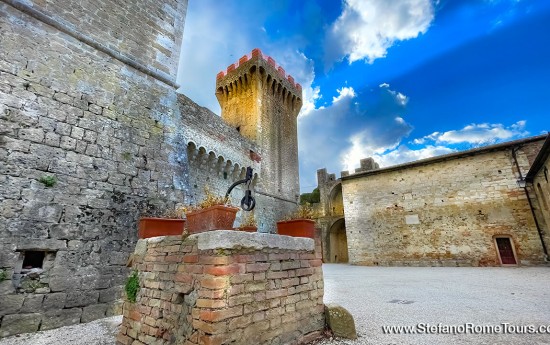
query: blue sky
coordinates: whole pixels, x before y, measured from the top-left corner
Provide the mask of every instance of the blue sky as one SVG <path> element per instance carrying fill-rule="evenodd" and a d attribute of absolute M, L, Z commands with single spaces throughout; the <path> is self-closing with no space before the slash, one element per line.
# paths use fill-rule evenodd
<path fill-rule="evenodd" d="M 316 170 L 325 167 L 339 176 L 340 171 L 357 169 L 360 158 L 373 157 L 382 167 L 480 146 L 544 133 L 550 130 L 550 1 L 544 0 L 296 0 L 262 1 L 242 0 L 236 1 L 190 0 L 187 14 L 178 79 L 182 92 L 219 115 L 220 109 L 214 94 L 216 74 L 256 47 L 273 58 L 303 86 L 304 105 L 298 119 L 299 133 L 300 180 L 302 192 L 311 191 L 316 185 Z"/>

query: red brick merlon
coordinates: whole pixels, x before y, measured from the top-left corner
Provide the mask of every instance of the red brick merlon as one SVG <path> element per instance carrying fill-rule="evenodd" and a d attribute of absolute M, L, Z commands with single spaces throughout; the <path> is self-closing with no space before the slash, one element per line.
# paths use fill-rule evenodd
<path fill-rule="evenodd" d="M 216 88 L 217 92 L 234 86 L 237 87 L 238 83 L 249 82 L 253 74 L 258 74 L 262 77 L 264 81 L 274 82 L 277 89 L 283 89 L 289 92 L 293 95 L 301 100 L 302 96 L 302 86 L 298 83 L 296 83 L 293 77 L 285 72 L 284 68 L 277 64 L 274 59 L 263 54 L 260 49 L 257 48 L 252 50 L 251 55 L 245 55 L 232 65 L 228 66 L 226 70 L 218 73 L 216 79 Z"/>

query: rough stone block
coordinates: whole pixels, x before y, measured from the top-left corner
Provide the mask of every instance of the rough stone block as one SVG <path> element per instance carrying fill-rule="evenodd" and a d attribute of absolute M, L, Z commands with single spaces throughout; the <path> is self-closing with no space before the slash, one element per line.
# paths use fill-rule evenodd
<path fill-rule="evenodd" d="M 22 295 L 17 295 L 11 294 L 13 295 L 4 295 L 0 296 L 0 316 L 15 313 L 19 311 L 23 304 L 25 297 Z"/>
<path fill-rule="evenodd" d="M 15 292 L 15 289 L 11 280 L 10 278 L 9 280 L 5 280 L 1 282 L 0 283 L 0 295 L 6 295 L 11 294 Z"/>
<path fill-rule="evenodd" d="M 82 309 L 78 308 L 74 308 L 70 309 L 65 309 L 53 310 L 45 313 L 39 330 L 47 330 L 80 323 L 80 321 L 82 314 Z"/>
<path fill-rule="evenodd" d="M 88 322 L 105 317 L 108 306 L 107 304 L 95 304 L 97 305 L 93 305 L 85 307 L 84 307 L 82 311 L 81 322 Z"/>
<path fill-rule="evenodd" d="M 45 296 L 43 303 L 42 308 L 47 311 L 49 310 L 58 309 L 62 308 L 65 304 L 66 296 L 67 298 L 66 293 L 50 293 Z"/>
<path fill-rule="evenodd" d="M 41 310 L 44 298 L 44 295 L 40 294 L 38 295 L 27 295 L 25 298 L 23 305 L 20 310 L 20 313 L 30 313 L 37 312 Z"/>
<path fill-rule="evenodd" d="M 81 278 L 79 277 L 53 274 L 50 278 L 49 286 L 52 292 L 58 292 L 62 291 L 71 290 L 75 288 L 79 288 L 81 283 Z"/>
<path fill-rule="evenodd" d="M 82 307 L 97 303 L 99 296 L 99 291 L 80 291 L 76 292 L 68 292 L 67 297 L 65 304 L 66 308 L 78 307 Z"/>
<path fill-rule="evenodd" d="M 350 339 L 356 339 L 357 335 L 354 320 L 352 315 L 344 308 L 336 304 L 326 304 L 325 307 L 325 312 L 326 322 L 328 326 L 333 332 L 335 336 Z"/>
<path fill-rule="evenodd" d="M 13 314 L 4 316 L 0 328 L 0 337 L 4 337 L 12 335 L 24 333 L 35 332 L 38 330 L 42 317 L 42 315 L 38 313 L 33 313 L 31 314 Z"/>

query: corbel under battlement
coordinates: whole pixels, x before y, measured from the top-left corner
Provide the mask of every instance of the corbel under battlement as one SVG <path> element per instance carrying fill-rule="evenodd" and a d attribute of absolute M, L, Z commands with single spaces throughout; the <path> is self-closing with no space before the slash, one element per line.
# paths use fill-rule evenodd
<path fill-rule="evenodd" d="M 219 100 L 227 99 L 233 93 L 239 93 L 248 88 L 251 84 L 254 76 L 258 76 L 261 83 L 261 87 L 272 94 L 281 97 L 285 103 L 302 104 L 302 86 L 294 81 L 293 77 L 287 74 L 283 68 L 277 64 L 273 58 L 262 54 L 261 50 L 256 48 L 252 50 L 251 55 L 244 55 L 235 63 L 229 66 L 226 71 L 222 71 L 217 74 L 216 83 L 216 94 Z"/>

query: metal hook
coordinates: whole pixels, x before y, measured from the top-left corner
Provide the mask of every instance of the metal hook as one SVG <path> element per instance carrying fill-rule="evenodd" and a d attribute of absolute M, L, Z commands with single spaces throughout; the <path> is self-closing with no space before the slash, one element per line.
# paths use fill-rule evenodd
<path fill-rule="evenodd" d="M 254 209 L 255 205 L 255 200 L 250 189 L 250 185 L 252 180 L 252 176 L 253 170 L 251 167 L 247 167 L 246 178 L 238 181 L 232 184 L 229 188 L 226 194 L 226 198 L 228 198 L 233 188 L 241 184 L 246 184 L 247 188 L 246 187 L 245 195 L 241 201 L 241 208 L 245 211 L 250 211 Z"/>

